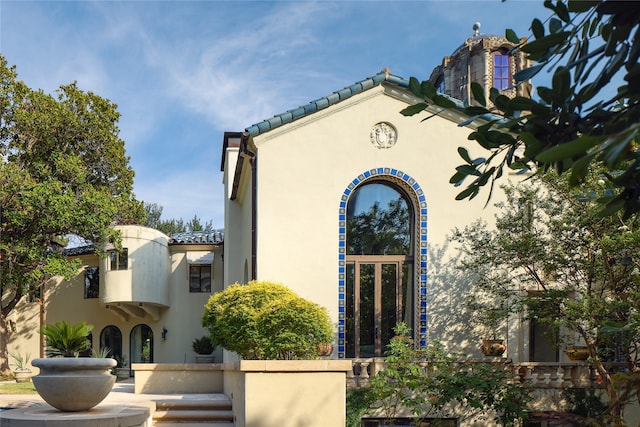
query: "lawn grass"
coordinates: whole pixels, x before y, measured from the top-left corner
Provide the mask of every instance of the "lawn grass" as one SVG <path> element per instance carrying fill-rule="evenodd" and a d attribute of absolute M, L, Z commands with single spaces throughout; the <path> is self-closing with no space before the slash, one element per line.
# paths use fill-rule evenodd
<path fill-rule="evenodd" d="M 14 383 L 7 382 L 0 384 L 0 395 L 7 394 L 37 394 L 37 393 L 32 382 Z"/>

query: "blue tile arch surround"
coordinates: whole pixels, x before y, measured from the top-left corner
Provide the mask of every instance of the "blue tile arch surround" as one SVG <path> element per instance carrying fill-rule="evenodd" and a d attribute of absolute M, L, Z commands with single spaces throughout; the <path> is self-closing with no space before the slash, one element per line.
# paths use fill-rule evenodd
<path fill-rule="evenodd" d="M 415 231 L 414 237 L 415 249 L 414 263 L 415 289 L 415 323 L 418 327 L 418 340 L 420 347 L 425 347 L 427 343 L 427 207 L 426 198 L 419 184 L 409 175 L 398 169 L 382 167 L 368 170 L 360 174 L 348 184 L 343 193 L 339 204 L 338 225 L 339 241 L 338 256 L 338 358 L 345 358 L 345 289 L 346 259 L 346 211 L 348 199 L 353 191 L 359 186 L 371 180 L 392 182 L 396 184 L 408 194 L 413 204 L 415 215 L 414 219 Z"/>

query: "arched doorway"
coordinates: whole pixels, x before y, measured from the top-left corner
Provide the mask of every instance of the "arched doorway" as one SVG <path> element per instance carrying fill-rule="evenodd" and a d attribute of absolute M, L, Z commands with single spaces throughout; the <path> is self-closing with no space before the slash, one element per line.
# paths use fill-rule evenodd
<path fill-rule="evenodd" d="M 383 356 L 393 334 L 393 329 L 398 322 L 406 322 L 412 329 L 414 325 L 414 287 L 415 208 L 407 192 L 395 182 L 381 178 L 366 181 L 352 190 L 346 205 L 346 239 L 344 316 L 345 320 L 345 335 L 344 346 L 346 358 Z"/>
<path fill-rule="evenodd" d="M 150 327 L 141 323 L 133 328 L 130 335 L 130 357 L 131 363 L 153 363 L 153 333 Z"/>
<path fill-rule="evenodd" d="M 100 349 L 107 348 L 110 350 L 110 356 L 117 359 L 122 357 L 122 334 L 119 328 L 113 325 L 109 325 L 104 328 L 101 332 L 100 337 Z"/>

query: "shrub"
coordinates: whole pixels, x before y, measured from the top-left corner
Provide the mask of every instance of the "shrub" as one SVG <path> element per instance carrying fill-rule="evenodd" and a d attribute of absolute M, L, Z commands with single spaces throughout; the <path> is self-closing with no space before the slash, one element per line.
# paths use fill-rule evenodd
<path fill-rule="evenodd" d="M 245 285 L 235 284 L 225 290 L 210 297 L 206 305 L 202 320 L 202 325 L 209 330 L 212 343 L 239 354 L 243 359 L 305 359 L 318 357 L 318 346 L 333 340 L 333 331 L 328 313 L 323 307 L 302 298 L 283 285 L 277 283 L 252 281 Z"/>
<path fill-rule="evenodd" d="M 208 355 L 212 353 L 214 349 L 214 345 L 213 344 L 208 336 L 202 336 L 202 337 L 194 339 L 192 343 L 192 348 L 194 352 L 200 355 Z"/>
<path fill-rule="evenodd" d="M 41 328 L 41 332 L 45 337 L 46 351 L 47 357 L 78 357 L 79 354 L 89 349 L 91 345 L 87 337 L 94 326 L 81 322 L 72 325 L 68 321 L 63 321 L 52 324 L 46 324 Z"/>

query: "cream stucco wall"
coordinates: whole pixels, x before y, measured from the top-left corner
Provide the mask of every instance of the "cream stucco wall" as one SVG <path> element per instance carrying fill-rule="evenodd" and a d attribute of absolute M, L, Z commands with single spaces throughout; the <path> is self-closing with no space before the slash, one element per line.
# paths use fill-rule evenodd
<path fill-rule="evenodd" d="M 334 321 L 338 321 L 338 213 L 341 196 L 349 184 L 363 172 L 382 167 L 399 169 L 413 178 L 425 193 L 428 212 L 428 245 L 435 250 L 445 245 L 453 227 L 462 227 L 481 216 L 492 220 L 493 209 L 484 207 L 487 198 L 481 196 L 472 201 L 455 202 L 455 195 L 462 189 L 454 187 L 447 181 L 461 162 L 456 150 L 458 146 L 467 146 L 472 154 L 479 151 L 466 139 L 471 129 L 459 127 L 449 120 L 437 116 L 421 123 L 425 116 L 405 117 L 399 113 L 408 103 L 398 98 L 405 95 L 392 88 L 378 86 L 310 116 L 280 127 L 254 139 L 257 150 L 258 167 L 257 216 L 257 271 L 259 279 L 282 282 L 303 296 L 327 307 Z M 429 339 L 442 339 L 454 348 L 471 343 L 467 338 L 462 338 L 463 328 L 452 327 L 451 320 L 467 326 L 467 319 L 455 319 L 465 287 L 444 280 L 438 283 L 435 276 L 428 284 L 428 294 L 438 294 L 439 302 L 428 302 Z M 387 149 L 379 149 L 370 142 L 370 130 L 378 122 L 388 122 L 396 128 L 398 137 L 396 145 Z M 436 259 L 436 253 L 431 254 L 429 262 L 447 265 L 449 253 L 444 252 Z"/>
<path fill-rule="evenodd" d="M 225 234 L 233 237 L 225 240 L 224 248 L 225 286 L 235 283 L 245 283 L 251 279 L 252 262 L 251 241 L 252 206 L 251 179 L 251 165 L 246 157 L 240 156 L 238 148 L 229 148 L 225 154 L 226 158 L 223 174 L 223 183 L 225 187 Z M 239 179 L 236 198 L 231 199 L 234 176 L 238 162 L 241 162 L 244 170 L 243 174 Z"/>
<path fill-rule="evenodd" d="M 132 290 L 128 299 L 120 299 L 116 302 L 104 298 L 106 293 L 104 278 L 105 261 L 94 254 L 78 256 L 82 263 L 77 275 L 69 281 L 53 280 L 46 286 L 46 323 L 65 321 L 72 323 L 84 321 L 93 326 L 93 349 L 99 350 L 101 332 L 109 325 L 118 326 L 122 335 L 122 353 L 131 361 L 130 334 L 137 325 L 147 325 L 153 331 L 153 362 L 158 363 L 194 363 L 195 355 L 192 349 L 192 340 L 207 334 L 200 322 L 204 306 L 211 293 L 189 293 L 188 252 L 213 253 L 212 276 L 212 293 L 223 288 L 223 265 L 222 248 L 211 244 L 203 245 L 191 244 L 167 246 L 168 237 L 154 230 L 138 226 L 127 226 L 123 228 L 123 247 L 129 248 L 130 268 L 141 268 L 144 274 L 138 274 L 131 270 L 129 286 Z M 11 352 L 30 353 L 32 358 L 39 355 L 39 332 L 40 327 L 39 304 L 29 303 L 24 298 L 9 318 L 16 324 L 16 331 L 9 334 L 9 348 Z M 84 268 L 100 266 L 100 298 L 84 299 Z M 218 362 L 222 359 L 222 349 L 217 349 L 214 353 Z M 163 305 L 152 302 L 161 293 Z M 162 330 L 167 328 L 167 340 L 162 340 Z"/>

